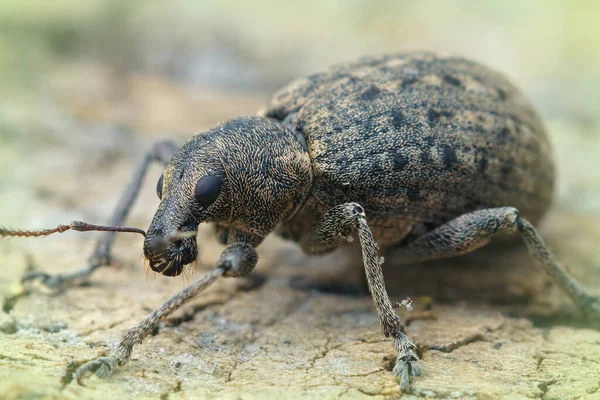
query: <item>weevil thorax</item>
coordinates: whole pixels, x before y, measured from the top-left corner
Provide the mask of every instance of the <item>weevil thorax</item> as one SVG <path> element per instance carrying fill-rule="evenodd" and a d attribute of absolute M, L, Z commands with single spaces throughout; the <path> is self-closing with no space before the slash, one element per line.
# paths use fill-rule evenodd
<path fill-rule="evenodd" d="M 273 230 L 278 223 L 292 216 L 309 194 L 312 177 L 310 159 L 302 138 L 280 123 L 261 117 L 240 117 L 228 121 L 207 132 L 198 134 L 178 150 L 158 182 L 157 191 L 161 200 L 146 236 L 144 252 L 153 270 L 169 276 L 179 275 L 185 265 L 194 261 L 198 254 L 196 238 L 193 233 L 201 222 L 216 222 L 255 237 L 263 237 Z"/>

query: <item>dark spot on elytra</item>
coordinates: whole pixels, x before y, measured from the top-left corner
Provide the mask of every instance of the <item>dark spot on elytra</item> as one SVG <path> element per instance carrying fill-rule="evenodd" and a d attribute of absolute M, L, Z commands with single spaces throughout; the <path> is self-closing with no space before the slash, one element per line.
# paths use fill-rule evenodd
<path fill-rule="evenodd" d="M 482 155 L 478 163 L 478 169 L 479 173 L 484 173 L 487 169 L 489 162 L 486 156 L 484 155 Z"/>
<path fill-rule="evenodd" d="M 389 126 L 386 124 L 378 124 L 377 129 L 378 134 L 381 135 L 387 135 L 389 132 Z"/>
<path fill-rule="evenodd" d="M 322 78 L 326 75 L 323 73 L 314 73 L 316 74 L 312 74 L 307 77 L 306 76 L 306 80 L 314 82 L 323 80 Z"/>
<path fill-rule="evenodd" d="M 443 150 L 443 158 L 444 164 L 446 168 L 452 168 L 457 162 L 458 161 L 455 150 L 449 145 L 445 144 Z"/>
<path fill-rule="evenodd" d="M 454 86 L 461 86 L 461 81 L 457 78 L 453 76 L 448 74 L 444 74 L 442 78 L 444 82 Z"/>
<path fill-rule="evenodd" d="M 422 199 L 422 198 L 421 194 L 419 190 L 414 188 L 407 188 L 406 190 L 406 194 L 409 201 L 418 201 Z"/>
<path fill-rule="evenodd" d="M 514 125 L 516 134 L 520 135 L 522 133 L 524 126 L 523 127 L 522 122 L 519 122 L 521 123 L 517 123 L 515 126 Z"/>
<path fill-rule="evenodd" d="M 404 79 L 401 84 L 401 88 L 405 88 L 415 83 L 419 80 L 417 76 L 415 75 L 410 75 Z"/>
<path fill-rule="evenodd" d="M 435 138 L 432 136 L 426 136 L 422 138 L 424 144 L 429 147 L 433 147 L 435 143 Z"/>
<path fill-rule="evenodd" d="M 430 149 L 429 148 L 422 151 L 421 150 L 420 157 L 421 162 L 423 165 L 427 165 L 432 163 L 432 158 L 430 153 Z"/>
<path fill-rule="evenodd" d="M 409 163 L 409 159 L 407 155 L 400 152 L 399 152 L 394 155 L 394 156 L 392 160 L 394 171 L 400 171 L 406 168 L 406 167 Z"/>
<path fill-rule="evenodd" d="M 511 132 L 509 128 L 508 127 L 504 127 L 499 133 L 498 136 L 499 140 L 501 143 L 505 143 L 509 140 Z"/>
<path fill-rule="evenodd" d="M 438 122 L 439 121 L 441 117 L 450 118 L 453 116 L 453 113 L 449 111 L 445 110 L 439 110 L 439 111 L 432 108 L 429 108 L 427 112 L 427 117 L 430 124 L 434 124 Z"/>
<path fill-rule="evenodd" d="M 481 84 L 486 84 L 484 78 L 478 75 L 472 75 L 471 78 L 477 82 Z"/>
<path fill-rule="evenodd" d="M 533 141 L 529 141 L 527 142 L 523 145 L 526 150 L 530 152 L 537 153 L 540 151 L 540 145 L 539 141 L 535 140 Z"/>
<path fill-rule="evenodd" d="M 380 59 L 375 57 L 367 56 L 368 57 L 363 57 L 360 61 L 360 65 L 364 66 L 373 67 L 378 65 L 382 63 L 384 61 Z"/>
<path fill-rule="evenodd" d="M 513 167 L 512 163 L 508 162 L 504 162 L 501 167 L 501 174 L 504 180 L 506 180 L 511 172 L 513 168 Z"/>
<path fill-rule="evenodd" d="M 496 90 L 499 98 L 501 101 L 505 101 L 507 98 L 507 93 L 502 89 L 501 88 L 497 88 Z"/>
<path fill-rule="evenodd" d="M 380 94 L 381 90 L 374 85 L 372 85 L 360 95 L 359 100 L 366 101 L 372 101 L 376 99 Z"/>
<path fill-rule="evenodd" d="M 441 115 L 440 112 L 437 111 L 432 108 L 430 108 L 427 113 L 427 117 L 430 123 L 431 124 L 432 124 L 438 121 Z"/>
<path fill-rule="evenodd" d="M 278 107 L 269 111 L 266 116 L 273 118 L 277 120 L 283 121 L 288 114 L 286 110 L 282 107 Z M 280 95 L 279 97 L 278 95 L 278 100 L 280 100 L 285 97 L 284 95 Z"/>
<path fill-rule="evenodd" d="M 405 117 L 402 112 L 398 109 L 397 109 L 392 112 L 392 114 L 391 123 L 393 127 L 399 129 L 407 125 L 407 121 Z"/>

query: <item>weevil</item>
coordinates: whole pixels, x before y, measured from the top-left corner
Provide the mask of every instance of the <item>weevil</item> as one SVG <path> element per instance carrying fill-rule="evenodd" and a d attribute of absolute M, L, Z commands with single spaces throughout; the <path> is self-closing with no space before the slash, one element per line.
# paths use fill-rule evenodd
<path fill-rule="evenodd" d="M 408 390 L 411 379 L 421 374 L 417 346 L 404 334 L 401 323 L 386 292 L 380 256 L 387 251 L 396 251 L 403 262 L 453 257 L 479 249 L 501 233 L 519 233 L 532 258 L 569 297 L 587 318 L 600 320 L 600 302 L 571 277 L 555 259 L 534 227 L 550 206 L 555 176 L 552 148 L 542 122 L 524 95 L 501 74 L 467 59 L 421 52 L 362 58 L 295 81 L 276 92 L 270 103 L 257 115 L 231 119 L 206 132 L 198 134 L 180 148 L 168 141 L 158 142 L 145 156 L 113 215 L 110 225 L 121 225 L 138 192 L 149 164 L 154 161 L 167 165 L 156 186 L 160 203 L 145 237 L 143 250 L 152 270 L 174 277 L 198 257 L 196 231 L 200 223 L 212 223 L 219 242 L 226 246 L 214 270 L 174 296 L 124 336 L 119 346 L 108 355 L 80 366 L 75 375 L 79 381 L 90 371 L 103 378 L 128 361 L 134 345 L 141 342 L 159 321 L 221 276 L 247 276 L 259 261 L 256 248 L 271 232 L 298 243 L 304 252 L 315 255 L 331 252 L 357 237 L 362 251 L 368 286 L 376 307 L 384 336 L 392 338 L 397 355 L 394 369 L 403 390 Z M 88 269 L 60 277 L 37 273 L 26 278 L 40 278 L 49 286 L 59 286 L 92 273 L 97 267 L 109 264 L 114 232 L 108 232 L 99 240 Z M 18 233 L 4 228 L 4 236 Z M 70 228 L 85 230 L 79 223 Z"/>

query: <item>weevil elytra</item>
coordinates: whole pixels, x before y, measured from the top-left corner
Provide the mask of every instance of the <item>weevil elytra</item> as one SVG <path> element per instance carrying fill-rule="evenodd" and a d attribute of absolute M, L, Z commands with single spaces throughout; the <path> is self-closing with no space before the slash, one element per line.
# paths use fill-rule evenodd
<path fill-rule="evenodd" d="M 551 204 L 554 181 L 552 149 L 540 119 L 524 96 L 503 76 L 483 66 L 461 58 L 441 57 L 431 53 L 412 53 L 360 59 L 293 82 L 275 94 L 270 104 L 256 116 L 235 118 L 194 137 L 180 148 L 167 141 L 156 144 L 144 157 L 109 224 L 121 225 L 136 197 L 149 164 L 155 160 L 168 166 L 156 185 L 160 203 L 144 240 L 144 253 L 154 271 L 173 277 L 197 258 L 196 230 L 200 223 L 213 223 L 218 240 L 226 246 L 216 268 L 176 295 L 129 332 L 112 354 L 80 366 L 75 375 L 79 380 L 92 371 L 103 378 L 128 361 L 134 344 L 141 342 L 164 317 L 221 276 L 245 276 L 252 271 L 259 259 L 255 249 L 271 231 L 296 242 L 308 254 L 330 253 L 356 236 L 362 251 L 367 280 L 385 337 L 392 337 L 397 354 L 394 370 L 404 391 L 409 387 L 410 378 L 420 374 L 416 345 L 404 334 L 385 287 L 379 254 L 394 249 L 404 262 L 458 256 L 483 246 L 499 233 L 519 233 L 534 260 L 572 300 L 579 310 L 590 319 L 600 320 L 600 304 L 558 264 L 532 225 L 538 222 Z M 100 239 L 87 269 L 67 276 L 31 275 L 25 278 L 40 278 L 49 286 L 59 286 L 91 273 L 100 266 L 109 264 L 114 232 L 108 232 Z M 15 235 L 17 231 L 1 230 L 2 236 Z"/>

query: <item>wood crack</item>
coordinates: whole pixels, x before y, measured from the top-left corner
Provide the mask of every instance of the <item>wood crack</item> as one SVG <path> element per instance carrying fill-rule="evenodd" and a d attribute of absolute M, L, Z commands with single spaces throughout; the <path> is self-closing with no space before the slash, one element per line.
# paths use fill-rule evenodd
<path fill-rule="evenodd" d="M 448 344 L 440 345 L 427 346 L 427 350 L 435 350 L 440 351 L 445 353 L 449 353 L 459 348 L 467 345 L 474 342 L 479 341 L 483 341 L 484 337 L 483 333 L 477 332 L 457 341 L 454 341 Z"/>

